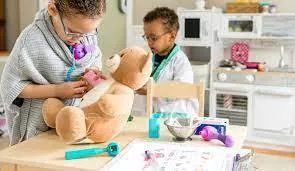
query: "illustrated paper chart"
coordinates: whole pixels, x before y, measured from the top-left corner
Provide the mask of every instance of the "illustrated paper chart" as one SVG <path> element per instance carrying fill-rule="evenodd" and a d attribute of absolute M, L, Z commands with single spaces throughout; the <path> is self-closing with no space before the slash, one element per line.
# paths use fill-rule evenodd
<path fill-rule="evenodd" d="M 138 171 L 145 170 L 176 171 L 226 171 L 232 169 L 233 162 L 233 158 L 236 153 L 232 150 L 222 149 L 213 147 L 209 147 L 195 146 L 183 143 L 159 142 L 152 142 L 140 140 L 134 140 L 117 156 L 106 165 L 102 170 L 119 170 Z M 145 152 L 147 150 L 156 156 L 154 161 L 145 161 Z"/>

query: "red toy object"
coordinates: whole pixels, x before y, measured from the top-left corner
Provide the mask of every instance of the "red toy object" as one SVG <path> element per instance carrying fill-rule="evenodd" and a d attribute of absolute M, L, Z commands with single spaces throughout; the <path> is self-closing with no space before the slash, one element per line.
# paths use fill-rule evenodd
<path fill-rule="evenodd" d="M 236 44 L 232 45 L 231 50 L 231 58 L 234 62 L 235 61 L 239 62 L 244 63 L 248 61 L 249 51 L 249 45 L 246 43 L 241 42 L 239 43 L 234 43 Z"/>
<path fill-rule="evenodd" d="M 258 69 L 259 62 L 246 62 L 244 63 L 248 69 Z"/>
<path fill-rule="evenodd" d="M 83 79 L 88 82 L 88 86 L 87 91 L 88 91 L 103 81 L 106 80 L 106 77 L 102 75 L 101 75 L 98 77 L 96 73 L 94 71 L 90 70 L 84 74 L 82 78 Z"/>

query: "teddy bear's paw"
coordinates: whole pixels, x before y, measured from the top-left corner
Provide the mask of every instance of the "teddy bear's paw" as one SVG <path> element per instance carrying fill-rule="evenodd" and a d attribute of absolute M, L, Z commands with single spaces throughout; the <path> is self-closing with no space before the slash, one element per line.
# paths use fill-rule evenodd
<path fill-rule="evenodd" d="M 54 128 L 56 127 L 56 118 L 58 113 L 65 105 L 59 100 L 55 98 L 49 98 L 43 103 L 42 110 L 43 115 L 45 122 L 49 127 Z"/>
<path fill-rule="evenodd" d="M 76 142 L 80 139 L 82 139 L 87 136 L 85 117 L 84 113 L 81 109 L 77 107 L 67 106 L 62 109 L 58 114 L 56 120 L 56 131 L 59 136 L 65 141 L 68 143 Z"/>

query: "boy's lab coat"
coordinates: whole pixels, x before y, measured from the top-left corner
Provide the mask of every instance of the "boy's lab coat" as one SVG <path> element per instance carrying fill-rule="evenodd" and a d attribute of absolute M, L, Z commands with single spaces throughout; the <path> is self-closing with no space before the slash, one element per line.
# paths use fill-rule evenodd
<path fill-rule="evenodd" d="M 171 53 L 172 57 L 170 61 L 158 72 L 158 76 L 155 75 L 157 72 L 152 76 L 157 83 L 169 80 L 175 80 L 189 83 L 193 83 L 193 73 L 191 65 L 186 55 L 180 50 L 179 46 L 175 46 L 175 47 Z M 197 99 L 185 100 L 179 99 L 181 100 L 174 100 L 162 98 L 153 98 L 153 112 L 173 112 L 191 114 L 195 115 L 198 110 L 198 106 L 196 110 L 196 107 L 195 103 L 199 104 L 198 103 Z M 132 113 L 136 115 L 145 115 L 146 111 L 146 96 L 136 94 L 135 97 Z M 174 50 L 174 54 L 172 54 L 173 52 Z"/>

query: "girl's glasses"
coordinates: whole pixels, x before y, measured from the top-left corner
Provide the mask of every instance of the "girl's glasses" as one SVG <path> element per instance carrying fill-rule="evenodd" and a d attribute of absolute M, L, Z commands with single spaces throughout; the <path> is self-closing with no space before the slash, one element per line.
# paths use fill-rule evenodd
<path fill-rule="evenodd" d="M 92 36 L 98 35 L 98 28 L 97 28 L 93 31 L 89 33 L 83 33 L 85 34 L 81 33 L 73 33 L 69 31 L 69 30 L 65 25 L 60 15 L 59 16 L 61 22 L 66 36 L 73 38 L 79 38 L 83 37 Z"/>

